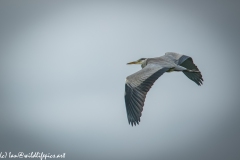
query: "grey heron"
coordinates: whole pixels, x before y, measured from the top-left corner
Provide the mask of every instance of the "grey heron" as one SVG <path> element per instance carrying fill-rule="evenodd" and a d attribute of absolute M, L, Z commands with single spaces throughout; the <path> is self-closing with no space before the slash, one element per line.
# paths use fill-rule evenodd
<path fill-rule="evenodd" d="M 164 73 L 167 72 L 178 71 L 182 71 L 189 79 L 193 81 L 198 85 L 202 85 L 203 81 L 202 75 L 198 68 L 193 62 L 192 58 L 188 56 L 172 52 L 166 52 L 164 56 L 153 58 L 142 58 L 136 61 L 130 62 L 126 64 L 141 64 L 142 69 L 139 71 L 131 75 L 126 78 L 125 91 L 125 101 L 128 121 L 132 126 L 138 124 L 139 124 L 143 109 L 145 99 L 147 93 L 156 80 Z"/>

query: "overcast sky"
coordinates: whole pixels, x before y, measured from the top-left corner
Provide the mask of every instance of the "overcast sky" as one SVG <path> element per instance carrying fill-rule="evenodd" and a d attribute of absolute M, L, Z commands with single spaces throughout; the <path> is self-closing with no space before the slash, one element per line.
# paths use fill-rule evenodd
<path fill-rule="evenodd" d="M 24 153 L 37 152 L 56 154 L 66 153 L 66 159 L 73 160 L 184 160 L 240 160 L 240 108 L 239 62 L 240 36 L 239 2 L 232 0 L 228 1 L 212 0 L 195 1 L 179 0 L 151 1 L 108 1 L 23 1 L 0 0 L 0 152 Z M 140 125 L 133 127 L 128 124 L 124 100 L 125 78 L 129 75 L 141 69 L 138 65 L 126 65 L 126 63 L 140 58 L 157 57 L 171 51 L 191 56 L 202 73 L 204 80 L 203 86 L 199 87 L 182 73 L 166 73 L 158 79 L 147 95 Z"/>

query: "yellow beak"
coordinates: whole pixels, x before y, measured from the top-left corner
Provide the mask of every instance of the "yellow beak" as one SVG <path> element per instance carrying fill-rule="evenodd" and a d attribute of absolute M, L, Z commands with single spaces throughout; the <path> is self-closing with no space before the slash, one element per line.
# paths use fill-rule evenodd
<path fill-rule="evenodd" d="M 133 64 L 138 64 L 138 62 L 136 61 L 131 62 L 127 63 L 128 65 Z"/>

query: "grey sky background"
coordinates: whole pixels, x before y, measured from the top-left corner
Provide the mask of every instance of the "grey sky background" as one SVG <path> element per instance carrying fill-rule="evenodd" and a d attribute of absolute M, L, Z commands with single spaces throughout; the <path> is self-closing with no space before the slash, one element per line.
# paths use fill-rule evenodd
<path fill-rule="evenodd" d="M 240 18 L 239 1 L 189 1 L 185 0 L 159 1 L 98 1 L 21 1 L 1 0 L 0 5 L 0 133 L 0 152 L 41 152 L 55 154 L 66 153 L 66 159 L 79 160 L 147 160 L 236 160 L 240 159 L 240 130 L 239 123 L 240 89 L 239 80 Z M 140 69 L 137 65 L 127 66 L 126 63 L 144 57 L 158 57 L 169 51 L 173 51 L 191 56 L 203 74 L 204 84 L 200 87 L 190 80 L 183 73 L 167 73 L 158 79 L 148 94 L 145 104 L 140 125 L 133 127 L 128 125 L 124 100 L 124 86 L 126 77 Z"/>

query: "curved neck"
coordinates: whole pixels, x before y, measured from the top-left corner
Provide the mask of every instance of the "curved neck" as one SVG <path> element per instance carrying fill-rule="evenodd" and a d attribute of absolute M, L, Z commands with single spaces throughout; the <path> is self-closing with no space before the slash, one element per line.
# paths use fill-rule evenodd
<path fill-rule="evenodd" d="M 145 59 L 143 63 L 142 62 L 141 66 L 143 69 L 147 64 L 147 59 Z"/>

